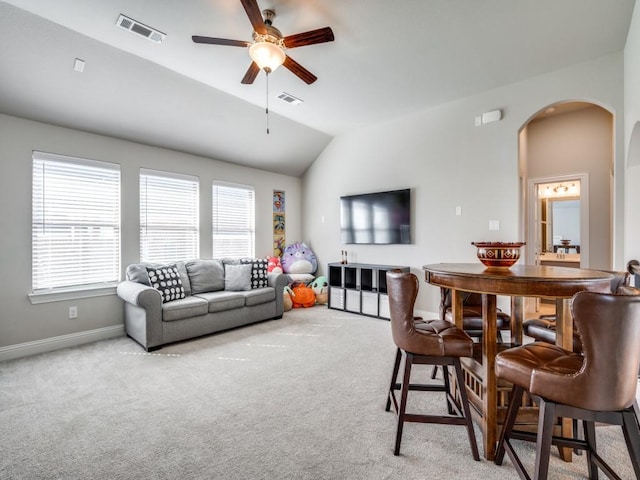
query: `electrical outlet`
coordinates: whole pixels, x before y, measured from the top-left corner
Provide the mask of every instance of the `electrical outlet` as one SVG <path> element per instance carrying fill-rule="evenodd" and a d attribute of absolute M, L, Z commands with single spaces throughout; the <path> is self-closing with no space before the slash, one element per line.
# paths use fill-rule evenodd
<path fill-rule="evenodd" d="M 78 307 L 76 306 L 73 306 L 69 307 L 68 315 L 69 319 L 76 319 L 78 316 Z"/>

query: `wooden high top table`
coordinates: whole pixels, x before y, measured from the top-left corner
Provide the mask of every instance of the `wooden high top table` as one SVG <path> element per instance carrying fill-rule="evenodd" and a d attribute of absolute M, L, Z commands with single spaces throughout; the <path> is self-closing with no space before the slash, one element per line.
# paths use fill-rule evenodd
<path fill-rule="evenodd" d="M 423 266 L 428 284 L 452 289 L 452 313 L 456 325 L 462 329 L 462 316 L 463 292 L 473 292 L 482 294 L 483 327 L 482 343 L 477 345 L 473 360 L 464 359 L 465 380 L 474 418 L 481 427 L 485 459 L 494 460 L 499 424 L 503 421 L 507 406 L 510 386 L 498 382 L 494 369 L 498 348 L 502 349 L 522 344 L 522 325 L 524 313 L 524 297 L 535 297 L 552 298 L 556 300 L 556 315 L 557 345 L 572 351 L 573 329 L 570 308 L 571 297 L 576 293 L 584 290 L 608 293 L 613 275 L 606 272 L 565 267 L 545 266 L 515 265 L 508 269 L 488 269 L 480 263 L 442 263 Z M 511 343 L 497 345 L 496 304 L 496 295 L 511 296 Z M 531 403 L 529 415 L 525 422 L 535 426 L 537 414 Z M 571 432 L 571 421 L 563 421 L 563 433 Z M 570 449 L 562 449 L 563 459 L 570 461 L 571 457 Z M 527 407 L 522 411 L 523 417 L 527 417 Z"/>

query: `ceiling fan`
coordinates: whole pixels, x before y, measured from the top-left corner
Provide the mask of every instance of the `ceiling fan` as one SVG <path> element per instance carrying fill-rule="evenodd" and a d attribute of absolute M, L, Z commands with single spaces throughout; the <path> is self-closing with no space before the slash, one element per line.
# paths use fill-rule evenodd
<path fill-rule="evenodd" d="M 248 47 L 252 62 L 244 76 L 241 83 L 246 84 L 252 84 L 260 70 L 264 70 L 268 74 L 275 70 L 278 66 L 282 65 L 307 84 L 311 84 L 316 81 L 317 77 L 286 54 L 285 49 L 333 41 L 334 37 L 333 32 L 330 27 L 326 27 L 306 32 L 283 37 L 280 31 L 271 25 L 275 15 L 275 10 L 265 10 L 261 13 L 256 0 L 240 0 L 254 29 L 253 35 L 253 41 L 245 41 L 199 36 L 192 36 L 192 40 L 196 43 L 244 47 Z"/>

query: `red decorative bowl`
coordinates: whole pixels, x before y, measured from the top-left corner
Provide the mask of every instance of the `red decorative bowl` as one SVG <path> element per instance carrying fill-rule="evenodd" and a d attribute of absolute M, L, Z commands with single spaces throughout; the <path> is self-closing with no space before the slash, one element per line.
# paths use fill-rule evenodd
<path fill-rule="evenodd" d="M 517 262 L 520 257 L 520 248 L 527 243 L 523 242 L 472 242 L 477 248 L 477 258 L 488 268 L 508 268 Z"/>

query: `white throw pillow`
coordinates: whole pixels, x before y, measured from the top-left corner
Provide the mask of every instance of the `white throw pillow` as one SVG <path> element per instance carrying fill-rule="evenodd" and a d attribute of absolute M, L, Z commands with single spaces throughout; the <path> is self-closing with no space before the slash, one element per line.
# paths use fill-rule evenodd
<path fill-rule="evenodd" d="M 252 266 L 251 264 L 235 265 L 225 264 L 225 290 L 230 291 L 240 291 L 251 290 L 251 274 Z"/>

